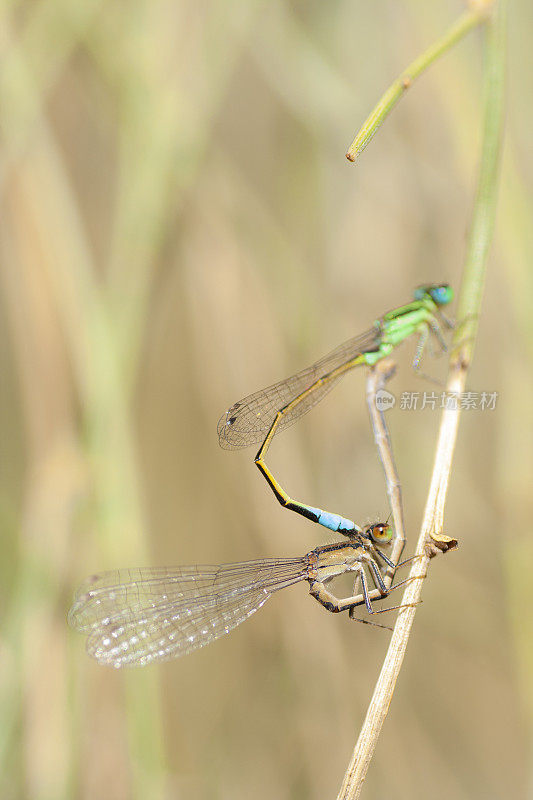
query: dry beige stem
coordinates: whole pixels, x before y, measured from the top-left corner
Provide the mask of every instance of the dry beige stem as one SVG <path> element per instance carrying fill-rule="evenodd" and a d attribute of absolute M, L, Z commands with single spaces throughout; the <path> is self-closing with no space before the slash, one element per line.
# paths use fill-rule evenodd
<path fill-rule="evenodd" d="M 459 420 L 460 408 L 446 408 L 442 416 L 430 488 L 423 521 L 413 563 L 401 604 L 410 606 L 399 611 L 390 644 L 358 739 L 338 796 L 338 800 L 354 800 L 360 796 L 366 773 L 391 701 L 395 686 L 403 660 L 416 610 L 415 606 L 420 600 L 422 586 L 430 559 L 426 546 L 434 535 L 438 538 L 442 535 L 444 508 Z M 466 363 L 460 362 L 451 368 L 447 385 L 447 393 L 459 395 L 464 389 L 466 378 Z"/>

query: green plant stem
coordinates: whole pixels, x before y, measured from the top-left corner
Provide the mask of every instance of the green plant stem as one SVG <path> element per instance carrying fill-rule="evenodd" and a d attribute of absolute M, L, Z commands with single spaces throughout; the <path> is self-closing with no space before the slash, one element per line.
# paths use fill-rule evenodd
<path fill-rule="evenodd" d="M 366 147 L 391 111 L 416 79 L 435 61 L 449 50 L 471 30 L 486 20 L 492 7 L 493 2 L 483 2 L 477 4 L 461 15 L 445 34 L 413 61 L 390 86 L 383 95 L 360 129 L 348 150 L 346 154 L 347 159 L 353 162 Z"/>
<path fill-rule="evenodd" d="M 456 333 L 458 348 L 451 354 L 447 391 L 458 394 L 464 390 L 477 330 L 477 319 L 481 303 L 487 256 L 493 234 L 504 117 L 504 94 L 506 11 L 505 0 L 500 0 L 493 19 L 487 27 L 485 43 L 484 125 L 479 178 L 471 223 L 462 284 L 459 295 L 459 320 L 465 320 Z M 460 416 L 460 408 L 446 408 L 443 413 L 426 507 L 412 567 L 401 604 L 406 606 L 399 613 L 390 643 L 369 707 L 342 784 L 337 800 L 355 800 L 360 796 L 368 768 L 376 746 L 383 723 L 387 715 L 401 668 L 430 558 L 427 547 L 430 537 L 441 534 L 443 529 L 444 510 Z M 468 338 L 463 337 L 466 329 Z"/>
<path fill-rule="evenodd" d="M 488 251 L 493 237 L 497 198 L 497 190 L 503 134 L 505 75 L 505 46 L 506 28 L 504 0 L 497 7 L 493 22 L 487 26 L 486 37 L 484 96 L 484 128 L 479 179 L 468 238 L 464 269 L 458 298 L 457 317 L 459 322 L 454 335 L 452 355 L 452 362 L 461 361 L 469 365 L 472 358 L 482 300 Z"/>

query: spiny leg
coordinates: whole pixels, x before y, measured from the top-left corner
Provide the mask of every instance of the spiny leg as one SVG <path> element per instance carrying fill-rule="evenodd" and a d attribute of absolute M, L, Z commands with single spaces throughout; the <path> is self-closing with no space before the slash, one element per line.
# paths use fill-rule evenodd
<path fill-rule="evenodd" d="M 374 609 L 372 605 L 370 594 L 362 565 L 357 571 L 356 581 L 360 579 L 362 586 L 362 595 L 355 595 L 351 597 L 343 598 L 336 597 L 333 593 L 328 590 L 323 582 L 319 580 L 310 581 L 310 594 L 327 610 L 332 613 L 338 613 L 348 610 L 350 619 L 368 624 L 372 624 L 378 627 L 384 627 L 390 630 L 390 626 L 383 626 L 365 619 L 360 619 L 354 616 L 355 608 L 363 604 L 365 605 L 368 613 L 372 615 L 383 613 L 387 611 L 418 605 L 418 603 L 414 604 L 399 605 L 382 609 Z M 385 592 L 381 597 L 387 596 L 390 590 Z"/>
<path fill-rule="evenodd" d="M 366 608 L 368 613 L 371 614 L 373 613 L 373 610 L 370 598 L 368 592 L 368 588 L 365 574 L 363 568 L 361 568 L 361 581 L 362 591 Z M 351 613 L 353 606 L 350 609 L 349 613 Z"/>
<path fill-rule="evenodd" d="M 381 573 L 378 565 L 374 559 L 370 556 L 364 563 L 367 564 L 374 584 L 375 590 L 369 590 L 364 570 L 363 563 L 356 569 L 356 577 L 354 581 L 352 600 L 356 599 L 357 603 L 352 603 L 352 605 L 360 605 L 364 603 L 371 612 L 371 599 L 379 599 L 388 595 L 390 591 L 390 589 L 385 582 L 384 577 Z M 361 583 L 361 594 L 355 595 L 357 583 Z M 376 548 L 374 548 L 377 553 L 384 555 Z"/>
<path fill-rule="evenodd" d="M 440 345 L 440 341 L 438 349 L 436 348 L 434 343 L 433 338 L 430 337 L 427 345 L 431 358 L 434 359 L 438 357 L 443 351 L 442 347 Z"/>
<path fill-rule="evenodd" d="M 364 354 L 359 355 L 327 374 L 317 379 L 312 385 L 277 412 L 276 416 L 254 460 L 256 465 L 267 481 L 279 503 L 284 507 L 301 515 L 333 531 L 346 535 L 361 533 L 362 529 L 352 521 L 339 515 L 316 508 L 292 499 L 278 482 L 266 464 L 264 459 L 273 438 L 283 418 L 304 401 L 321 386 L 364 362 Z"/>
<path fill-rule="evenodd" d="M 396 570 L 414 561 L 423 559 L 427 556 L 423 555 L 415 555 L 403 560 L 396 565 Z"/>
<path fill-rule="evenodd" d="M 339 598 L 327 589 L 323 581 L 316 579 L 310 582 L 310 593 L 324 608 L 332 613 L 339 613 L 349 609 L 355 605 L 359 605 L 366 601 L 360 599 L 360 594 L 345 598 Z M 363 592 L 368 599 L 369 604 L 368 592 L 366 588 L 366 581 L 363 568 L 361 566 L 355 570 L 364 587 Z"/>
<path fill-rule="evenodd" d="M 425 322 L 421 327 L 418 342 L 416 348 L 415 355 L 412 364 L 414 370 L 418 372 L 420 371 L 422 355 L 428 340 L 429 336 L 429 330 L 428 326 Z"/>
<path fill-rule="evenodd" d="M 394 606 L 383 608 L 377 609 L 367 612 L 374 615 L 402 609 L 415 607 L 423 603 L 422 599 L 413 603 L 399 604 Z M 354 617 L 350 610 L 349 615 L 351 620 L 358 621 L 365 621 Z"/>
<path fill-rule="evenodd" d="M 395 563 L 383 552 L 377 548 L 378 547 L 373 546 L 371 551 L 382 559 L 388 567 L 395 571 L 400 565 Z"/>
<path fill-rule="evenodd" d="M 373 615 L 415 606 L 419 605 L 421 601 L 405 604 L 399 604 L 391 607 L 376 609 L 373 608 L 369 595 L 364 571 L 361 571 L 361 581 L 365 604 L 368 614 Z M 358 604 L 354 603 L 349 610 L 349 618 L 355 621 L 366 621 L 354 616 L 354 611 Z M 409 578 L 386 591 L 383 597 L 386 597 L 391 591 L 404 583 L 406 583 L 410 580 Z M 369 563 L 372 569 L 372 562 Z"/>
<path fill-rule="evenodd" d="M 386 575 L 382 574 L 375 559 L 370 557 L 367 562 L 374 584 L 375 590 L 367 590 L 367 596 L 369 600 L 378 599 L 386 596 L 395 588 L 401 584 L 391 585 L 397 570 L 400 566 L 418 557 L 411 558 L 397 564 L 394 564 L 382 551 L 373 545 L 372 552 L 384 560 L 391 571 Z M 356 605 L 366 604 L 364 589 L 362 586 L 362 593 L 356 597 L 360 600 Z M 357 582 L 362 579 L 358 570 L 358 574 L 354 582 L 354 595 Z"/>
<path fill-rule="evenodd" d="M 359 596 L 356 594 L 358 587 L 359 582 L 360 584 L 360 575 L 359 571 L 357 571 L 355 577 L 352 588 L 352 596 L 357 597 L 355 596 Z"/>
<path fill-rule="evenodd" d="M 448 348 L 442 332 L 441 327 L 439 323 L 435 317 L 431 317 L 429 321 L 429 325 L 432 333 L 439 344 L 442 352 L 446 352 Z"/>
<path fill-rule="evenodd" d="M 358 622 L 376 627 L 387 630 L 392 632 L 393 628 L 390 626 L 381 624 L 369 619 L 355 617 L 350 612 L 349 616 L 350 620 L 354 621 L 358 621 Z"/>
<path fill-rule="evenodd" d="M 438 343 L 440 347 L 441 352 L 446 352 L 448 348 L 445 340 L 438 319 L 433 315 L 428 315 L 425 322 L 421 323 L 418 328 L 419 335 L 419 339 L 413 361 L 413 367 L 416 371 L 420 370 L 422 355 L 431 333 Z M 451 322 L 444 316 L 442 317 L 444 324 L 451 327 Z"/>
<path fill-rule="evenodd" d="M 362 594 L 354 595 L 344 598 L 339 598 L 326 588 L 325 584 L 322 580 L 316 579 L 310 581 L 310 594 L 329 611 L 333 613 L 338 613 L 349 609 L 354 606 L 365 604 L 369 613 L 372 613 L 372 606 L 370 594 L 363 564 L 358 562 L 352 569 L 356 574 L 354 582 L 354 592 L 357 581 L 361 582 L 362 590 Z M 364 562 L 369 565 L 373 581 L 379 591 L 379 597 L 387 596 L 388 592 L 378 568 L 371 558 Z"/>
<path fill-rule="evenodd" d="M 371 558 L 368 563 L 369 567 L 374 583 L 384 596 L 386 596 L 390 590 L 386 586 L 380 571 L 376 563 Z"/>
<path fill-rule="evenodd" d="M 442 386 L 442 382 L 421 370 L 422 355 L 429 341 L 430 355 L 434 358 L 437 354 L 433 348 L 433 341 L 430 337 L 430 332 L 436 338 L 440 346 L 440 352 L 447 352 L 447 346 L 438 323 L 432 316 L 427 322 L 421 324 L 419 330 L 419 337 L 412 366 L 416 373 L 421 377 L 438 386 Z"/>
<path fill-rule="evenodd" d="M 394 590 L 406 585 L 415 580 L 423 579 L 427 577 L 427 572 L 425 573 L 408 577 L 404 579 L 398 583 L 391 586 L 389 590 L 389 593 Z"/>
<path fill-rule="evenodd" d="M 446 327 L 451 330 L 455 329 L 456 325 L 455 321 L 446 315 L 440 307 L 437 312 L 438 315 L 443 322 Z"/>
<path fill-rule="evenodd" d="M 371 557 L 368 561 L 368 565 L 376 587 L 381 591 L 383 597 L 387 596 L 393 591 L 417 579 L 426 578 L 427 572 L 421 575 L 410 576 L 397 583 L 387 587 L 377 565 Z M 406 607 L 411 607 L 420 604 L 422 601 L 412 604 L 406 604 L 389 607 L 385 609 L 375 609 L 369 608 L 370 598 L 368 590 L 365 597 L 366 584 L 363 570 L 361 573 L 361 579 L 363 594 L 368 613 L 375 614 Z M 413 561 L 418 560 L 424 556 L 414 556 L 405 560 L 397 565 L 396 570 L 401 566 Z M 381 551 L 377 550 L 378 554 Z M 353 608 L 350 611 L 350 615 Z"/>

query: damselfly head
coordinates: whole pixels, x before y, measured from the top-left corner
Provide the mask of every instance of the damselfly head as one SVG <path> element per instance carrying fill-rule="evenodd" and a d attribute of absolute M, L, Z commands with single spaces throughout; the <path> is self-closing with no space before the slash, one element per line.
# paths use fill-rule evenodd
<path fill-rule="evenodd" d="M 415 300 L 422 300 L 426 297 L 428 297 L 438 306 L 448 305 L 453 299 L 453 289 L 447 284 L 437 284 L 435 285 L 420 285 L 415 291 L 414 296 Z"/>
<path fill-rule="evenodd" d="M 392 527 L 387 523 L 377 522 L 379 523 L 373 523 L 365 527 L 363 533 L 370 541 L 376 544 L 386 544 L 390 543 L 393 534 Z"/>

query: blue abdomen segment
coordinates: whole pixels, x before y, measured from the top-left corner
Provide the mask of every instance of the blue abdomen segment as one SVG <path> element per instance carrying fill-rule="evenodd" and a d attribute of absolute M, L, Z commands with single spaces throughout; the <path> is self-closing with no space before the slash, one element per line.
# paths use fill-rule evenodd
<path fill-rule="evenodd" d="M 345 534 L 352 533 L 359 530 L 359 529 L 354 522 L 337 514 L 331 513 L 318 508 L 308 507 L 310 511 L 316 515 L 316 522 L 333 531 Z"/>

